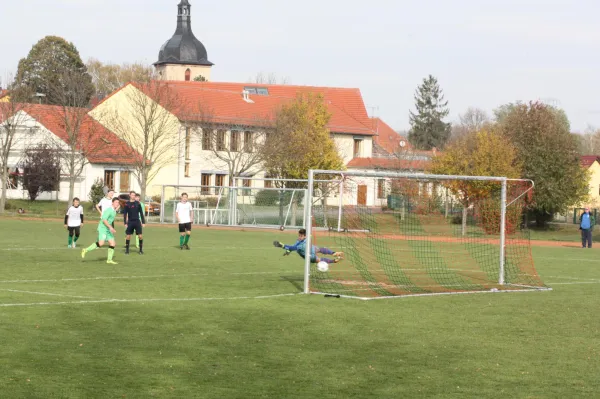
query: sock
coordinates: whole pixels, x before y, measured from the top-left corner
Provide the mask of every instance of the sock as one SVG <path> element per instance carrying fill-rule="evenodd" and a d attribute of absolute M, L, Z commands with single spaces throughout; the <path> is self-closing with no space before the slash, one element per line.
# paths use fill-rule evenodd
<path fill-rule="evenodd" d="M 333 255 L 334 253 L 335 252 L 327 248 L 323 247 L 319 249 L 319 252 L 322 254 L 329 255 Z"/>
<path fill-rule="evenodd" d="M 184 241 L 184 245 L 187 245 L 190 239 L 191 235 L 186 234 Z"/>
<path fill-rule="evenodd" d="M 91 245 L 87 248 L 86 247 L 86 252 L 90 252 L 98 248 L 99 248 L 99 244 L 97 242 Z"/>
<path fill-rule="evenodd" d="M 143 249 L 143 239 L 140 239 L 139 242 L 139 247 L 140 253 Z"/>
<path fill-rule="evenodd" d="M 74 242 L 77 242 L 79 238 L 79 235 L 76 235 L 74 238 Z"/>
<path fill-rule="evenodd" d="M 139 236 L 136 236 L 136 245 L 139 246 L 140 245 L 140 241 Z"/>
<path fill-rule="evenodd" d="M 128 250 L 130 246 L 130 240 L 126 240 L 126 249 Z"/>
<path fill-rule="evenodd" d="M 68 245 L 71 245 L 73 240 L 73 237 L 69 235 L 68 238 Z"/>
<path fill-rule="evenodd" d="M 112 246 L 110 246 L 108 252 L 108 261 L 112 261 L 113 257 L 115 250 L 114 252 L 114 247 Z"/>
<path fill-rule="evenodd" d="M 180 246 L 183 246 L 184 244 L 185 236 L 181 235 L 180 236 Z"/>
<path fill-rule="evenodd" d="M 332 259 L 325 258 L 321 258 L 321 261 L 323 261 L 329 264 L 333 264 L 336 262 Z"/>

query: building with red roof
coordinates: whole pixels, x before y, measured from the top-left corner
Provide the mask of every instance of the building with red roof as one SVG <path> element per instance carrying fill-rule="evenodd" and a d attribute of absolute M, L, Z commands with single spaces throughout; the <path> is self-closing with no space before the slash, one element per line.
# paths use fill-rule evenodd
<path fill-rule="evenodd" d="M 68 158 L 74 161 L 77 177 L 75 183 L 75 196 L 86 201 L 91 187 L 98 178 L 103 179 L 105 185 L 118 191 L 139 190 L 139 185 L 134 177 L 136 160 L 141 156 L 122 140 L 88 115 L 88 109 L 35 104 L 15 104 L 15 107 L 0 107 L 3 111 L 12 110 L 12 116 L 5 112 L 0 112 L 0 124 L 9 121 L 19 126 L 14 138 L 8 165 L 11 176 L 8 193 L 8 198 L 26 198 L 27 194 L 22 188 L 17 178 L 23 152 L 27 149 L 42 145 L 49 145 L 64 154 L 69 154 L 72 147 L 77 152 L 71 157 L 61 156 L 62 169 L 61 183 L 58 192 L 58 198 L 63 201 L 69 201 L 69 170 L 67 166 Z M 43 194 L 40 199 L 56 199 L 56 192 Z"/>

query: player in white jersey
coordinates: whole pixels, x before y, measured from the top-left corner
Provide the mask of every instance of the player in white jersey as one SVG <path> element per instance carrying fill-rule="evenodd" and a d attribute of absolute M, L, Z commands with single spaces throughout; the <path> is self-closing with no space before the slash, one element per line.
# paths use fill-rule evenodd
<path fill-rule="evenodd" d="M 99 213 L 101 217 L 104 210 L 112 208 L 112 200 L 115 194 L 114 190 L 110 189 L 109 189 L 105 197 L 101 199 L 99 203 L 96 205 L 96 209 Z M 113 224 L 113 229 L 114 227 L 114 222 Z"/>
<path fill-rule="evenodd" d="M 193 209 L 191 203 L 188 202 L 188 196 L 186 192 L 181 195 L 181 202 L 177 204 L 176 211 L 176 217 L 179 225 L 180 241 L 180 249 L 184 248 L 188 250 L 190 249 L 188 243 L 190 239 L 192 222 L 193 222 Z"/>
<path fill-rule="evenodd" d="M 67 229 L 69 234 L 68 239 L 68 248 L 75 248 L 78 240 L 80 236 L 80 229 L 84 223 L 84 217 L 83 208 L 80 204 L 79 198 L 74 198 L 71 207 L 67 211 L 64 220 L 64 224 Z"/>

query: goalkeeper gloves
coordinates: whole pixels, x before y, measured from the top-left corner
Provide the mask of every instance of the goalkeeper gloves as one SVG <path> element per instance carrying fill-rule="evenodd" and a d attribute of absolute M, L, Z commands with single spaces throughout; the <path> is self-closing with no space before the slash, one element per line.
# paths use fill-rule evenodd
<path fill-rule="evenodd" d="M 274 241 L 273 244 L 275 247 L 279 248 L 283 248 L 283 244 L 282 243 L 278 241 Z"/>
<path fill-rule="evenodd" d="M 291 251 L 290 250 L 286 250 L 284 253 L 284 256 L 286 256 L 290 255 Z"/>

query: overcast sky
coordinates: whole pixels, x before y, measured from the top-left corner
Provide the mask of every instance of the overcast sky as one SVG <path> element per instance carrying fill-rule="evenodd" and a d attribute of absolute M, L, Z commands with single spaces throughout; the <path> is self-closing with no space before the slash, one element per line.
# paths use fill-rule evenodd
<path fill-rule="evenodd" d="M 574 131 L 584 131 L 588 124 L 600 127 L 600 77 L 600 0 L 305 0 L 298 2 L 279 0 L 191 0 L 193 32 L 207 47 L 209 60 L 214 63 L 212 81 L 246 81 L 261 70 L 288 77 L 291 84 L 354 87 L 360 88 L 369 111 L 399 130 L 409 129 L 408 113 L 413 107 L 414 90 L 425 76 L 432 74 L 438 78 L 448 100 L 453 121 L 470 105 L 490 111 L 501 104 L 519 100 L 526 101 L 539 99 L 552 102 L 566 110 Z M 74 43 L 85 60 L 91 57 L 118 63 L 140 61 L 150 63 L 156 61 L 160 46 L 174 33 L 178 0 L 0 0 L 0 76 L 15 72 L 20 58 L 25 57 L 33 44 L 46 35 L 58 35 Z"/>

